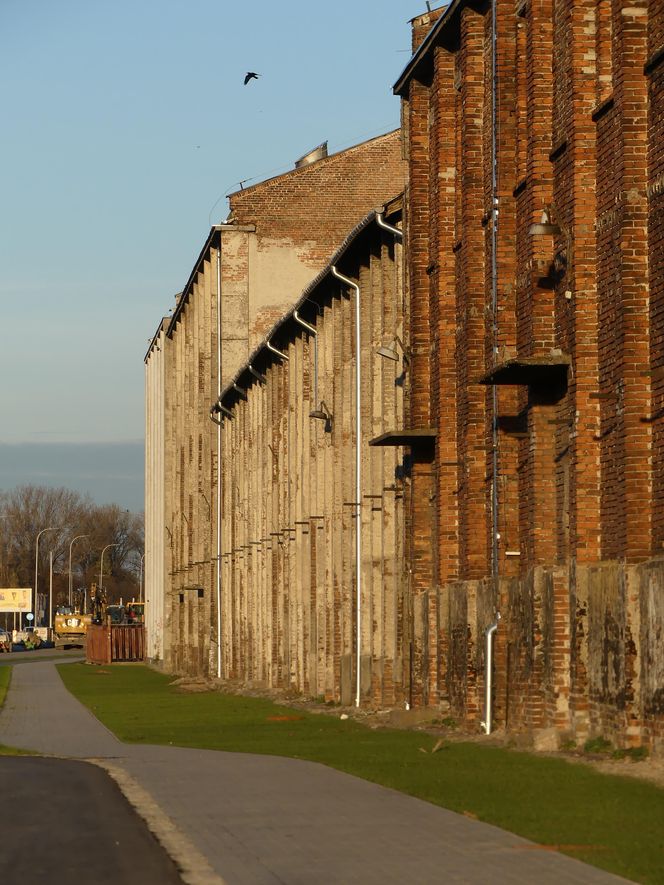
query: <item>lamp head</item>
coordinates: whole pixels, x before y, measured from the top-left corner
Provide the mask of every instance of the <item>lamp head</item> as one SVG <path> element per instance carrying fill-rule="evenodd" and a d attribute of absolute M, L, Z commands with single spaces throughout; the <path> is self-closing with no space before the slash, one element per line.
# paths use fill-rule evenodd
<path fill-rule="evenodd" d="M 332 426 L 332 415 L 325 402 L 321 400 L 318 408 L 313 410 L 309 413 L 309 417 L 315 419 L 325 421 L 325 431 L 330 433 Z"/>
<path fill-rule="evenodd" d="M 552 222 L 551 217 L 551 213 L 549 209 L 544 209 L 541 216 L 540 222 L 531 224 L 528 231 L 530 236 L 554 236 L 560 234 L 562 231 L 560 225 Z"/>
<path fill-rule="evenodd" d="M 400 361 L 399 360 L 399 355 L 393 348 L 382 346 L 376 349 L 376 353 L 380 356 L 396 362 Z"/>

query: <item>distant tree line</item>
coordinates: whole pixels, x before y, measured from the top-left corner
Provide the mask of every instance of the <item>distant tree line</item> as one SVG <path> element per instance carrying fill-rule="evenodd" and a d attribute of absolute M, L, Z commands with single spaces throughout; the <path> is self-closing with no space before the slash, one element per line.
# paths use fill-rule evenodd
<path fill-rule="evenodd" d="M 144 515 L 132 513 L 115 504 L 97 505 L 88 497 L 67 489 L 24 484 L 10 491 L 0 493 L 0 587 L 34 587 L 36 538 L 41 529 L 53 529 L 41 535 L 39 546 L 39 591 L 48 592 L 49 576 L 49 552 L 53 551 L 53 570 L 54 606 L 68 599 L 70 542 L 77 536 L 82 536 L 72 546 L 72 575 L 74 590 L 99 582 L 100 559 L 103 548 L 110 544 L 104 555 L 104 583 L 111 601 L 138 597 L 142 555 L 144 546 Z"/>

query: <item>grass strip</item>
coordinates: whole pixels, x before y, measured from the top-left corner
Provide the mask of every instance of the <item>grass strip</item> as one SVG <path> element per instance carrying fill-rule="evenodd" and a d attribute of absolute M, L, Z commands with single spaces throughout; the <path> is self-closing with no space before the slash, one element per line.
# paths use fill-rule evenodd
<path fill-rule="evenodd" d="M 4 666 L 0 667 L 0 709 L 1 709 L 5 701 L 10 682 L 12 670 L 11 666 Z"/>
<path fill-rule="evenodd" d="M 77 664 L 65 664 L 57 666 L 66 687 L 123 741 L 286 756 L 319 762 L 492 824 L 596 866 L 643 883 L 664 883 L 664 790 L 635 779 L 605 775 L 565 760 L 467 742 L 447 743 L 432 754 L 438 738 L 419 732 L 368 728 L 356 722 L 282 707 L 265 699 L 224 694 L 220 692 L 186 693 L 169 684 L 171 678 L 142 666 L 114 666 L 98 668 Z"/>

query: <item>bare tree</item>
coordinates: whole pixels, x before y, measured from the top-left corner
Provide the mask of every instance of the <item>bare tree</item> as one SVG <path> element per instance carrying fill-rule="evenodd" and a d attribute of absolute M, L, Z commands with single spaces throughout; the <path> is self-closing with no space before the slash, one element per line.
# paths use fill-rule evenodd
<path fill-rule="evenodd" d="M 117 505 L 113 504 L 93 508 L 89 518 L 88 532 L 90 536 L 87 555 L 82 558 L 82 565 L 87 570 L 98 568 L 102 549 L 112 543 L 104 558 L 104 573 L 123 577 L 132 573 L 132 562 L 136 555 L 141 553 L 143 548 L 143 517 L 122 509 Z"/>
<path fill-rule="evenodd" d="M 13 578 L 20 586 L 31 586 L 34 578 L 34 560 L 37 534 L 44 528 L 52 528 L 40 546 L 39 568 L 41 572 L 48 562 L 49 552 L 53 550 L 54 570 L 59 572 L 66 568 L 66 558 L 68 554 L 68 543 L 74 529 L 81 524 L 92 506 L 91 500 L 64 488 L 53 488 L 29 485 L 22 485 L 3 495 L 1 528 L 7 565 L 8 577 Z"/>
<path fill-rule="evenodd" d="M 48 566 L 49 551 L 53 550 L 56 597 L 63 595 L 68 581 L 69 546 L 74 536 L 85 535 L 75 546 L 72 565 L 76 586 L 97 581 L 102 548 L 112 543 L 104 558 L 104 571 L 126 596 L 133 594 L 137 584 L 135 564 L 143 549 L 143 514 L 133 514 L 115 504 L 100 506 L 94 504 L 90 498 L 64 488 L 25 485 L 0 494 L 0 579 L 5 586 L 33 586 L 34 580 L 35 545 L 38 532 L 47 527 L 54 529 L 43 536 L 39 549 L 39 569 L 41 574 Z"/>

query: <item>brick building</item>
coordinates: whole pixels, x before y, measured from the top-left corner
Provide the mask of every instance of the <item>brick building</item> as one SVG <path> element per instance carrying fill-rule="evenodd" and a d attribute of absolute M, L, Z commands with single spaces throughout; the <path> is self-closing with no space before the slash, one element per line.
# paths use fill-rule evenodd
<path fill-rule="evenodd" d="M 164 560 L 163 656 L 171 671 L 206 672 L 349 702 L 433 706 L 477 728 L 481 721 L 548 741 L 602 734 L 622 745 L 645 742 L 656 748 L 664 737 L 664 430 L 664 99 L 664 2 L 660 0 L 499 0 L 493 5 L 454 0 L 413 20 L 413 55 L 394 87 L 402 102 L 402 138 L 408 173 L 404 199 L 374 211 L 401 190 L 403 174 L 396 133 L 317 163 L 232 195 L 229 222 L 213 229 L 169 322 L 156 333 L 147 358 L 147 390 L 164 419 L 148 427 L 149 451 L 164 463 L 148 480 L 147 594 L 161 592 L 152 557 Z M 490 717 L 486 709 L 486 632 L 494 630 Z M 359 487 L 353 480 L 360 403 Z M 354 385 L 358 351 L 363 365 L 358 396 Z M 372 175 L 379 157 L 385 175 Z"/>
<path fill-rule="evenodd" d="M 394 87 L 401 97 L 409 176 L 404 204 L 412 394 L 406 406 L 409 424 L 436 431 L 435 458 L 413 469 L 406 533 L 412 537 L 409 565 L 414 614 L 413 694 L 421 703 L 440 704 L 471 723 L 481 717 L 486 670 L 484 632 L 501 615 L 495 638 L 494 724 L 542 736 L 604 734 L 619 743 L 659 742 L 664 736 L 664 521 L 662 504 L 664 380 L 663 148 L 664 3 L 641 0 L 499 0 L 492 6 L 457 0 L 413 20 L 413 56 Z"/>
<path fill-rule="evenodd" d="M 230 195 L 230 215 L 224 224 L 213 227 L 166 324 L 162 320 L 146 354 L 146 583 L 151 655 L 171 671 L 194 673 L 221 673 L 225 666 L 219 655 L 219 629 L 223 616 L 217 604 L 222 580 L 217 568 L 222 536 L 218 502 L 222 486 L 217 457 L 222 444 L 221 429 L 210 421 L 210 406 L 277 319 L 290 309 L 301 292 L 322 269 L 348 233 L 372 209 L 403 190 L 405 174 L 398 130 L 328 156 L 324 145 L 300 160 L 292 171 Z"/>

